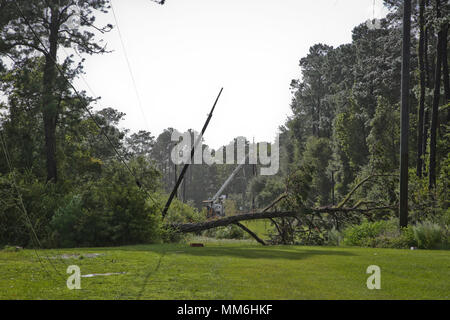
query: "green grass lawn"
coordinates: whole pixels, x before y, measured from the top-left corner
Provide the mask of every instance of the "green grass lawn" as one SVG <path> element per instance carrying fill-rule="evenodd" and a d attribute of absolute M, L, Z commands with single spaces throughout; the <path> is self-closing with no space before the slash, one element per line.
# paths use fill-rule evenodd
<path fill-rule="evenodd" d="M 450 251 L 438 251 L 379 249 L 331 247 L 274 246 L 263 247 L 248 241 L 225 241 L 221 242 L 205 242 L 204 248 L 192 248 L 185 244 L 148 245 L 112 248 L 38 250 L 40 261 L 34 250 L 24 250 L 17 252 L 0 251 L 0 299 L 450 299 Z M 82 274 L 123 272 L 127 274 L 81 278 L 81 290 L 68 290 L 66 286 L 67 277 L 66 270 L 68 265 L 79 265 Z M 370 265 L 378 265 L 381 269 L 381 290 L 369 290 L 366 286 L 366 268 Z M 98 252 L 101 256 L 63 259 L 54 257 L 64 254 L 85 254 Z"/>
<path fill-rule="evenodd" d="M 271 224 L 267 219 L 262 219 L 258 220 L 254 220 L 244 221 L 241 223 L 243 224 L 252 231 L 259 237 L 264 240 L 266 240 L 270 237 L 268 237 L 269 232 L 273 230 L 274 228 Z"/>

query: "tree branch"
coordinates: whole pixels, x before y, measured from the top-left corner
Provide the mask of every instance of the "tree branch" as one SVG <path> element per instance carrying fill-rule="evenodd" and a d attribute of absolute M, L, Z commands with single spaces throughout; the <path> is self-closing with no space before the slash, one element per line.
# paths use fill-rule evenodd
<path fill-rule="evenodd" d="M 368 176 L 358 183 L 347 195 L 337 206 L 337 208 L 341 208 L 342 207 L 349 201 L 351 197 L 357 190 L 358 189 L 368 181 L 373 178 L 378 177 L 390 177 L 394 176 L 397 177 L 397 175 L 391 174 L 373 174 Z"/>
<path fill-rule="evenodd" d="M 255 240 L 264 246 L 267 244 L 254 233 L 249 229 L 239 222 L 234 223 L 238 226 L 253 237 Z"/>

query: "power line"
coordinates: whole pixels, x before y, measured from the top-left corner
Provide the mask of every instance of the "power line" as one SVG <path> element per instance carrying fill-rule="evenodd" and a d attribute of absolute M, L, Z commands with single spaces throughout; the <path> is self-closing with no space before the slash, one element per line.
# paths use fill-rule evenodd
<path fill-rule="evenodd" d="M 19 210 L 25 217 L 26 223 L 24 224 L 28 225 L 31 230 L 32 235 L 31 240 L 34 244 L 33 248 L 38 260 L 40 264 L 43 268 L 45 272 L 51 276 L 51 273 L 49 273 L 35 247 L 42 249 L 42 246 L 35 229 L 29 216 L 25 206 L 23 202 L 23 198 L 19 188 L 16 182 L 15 174 L 12 167 L 10 158 L 5 139 L 2 132 L 0 130 L 0 143 L 2 147 L 8 168 L 10 172 L 12 180 L 12 187 L 16 190 L 18 198 L 19 205 L 17 206 Z M 45 257 L 46 259 L 58 275 L 59 275 L 63 278 L 62 274 L 57 270 L 55 266 L 46 255 Z"/>
<path fill-rule="evenodd" d="M 372 11 L 373 16 L 372 18 L 374 21 L 375 17 L 375 1 L 377 0 L 373 0 L 373 13 Z"/>
<path fill-rule="evenodd" d="M 139 94 L 137 87 L 135 78 L 132 70 L 130 61 L 127 52 L 120 29 L 116 13 L 115 12 L 113 4 L 111 0 L 110 3 L 114 19 L 115 20 L 118 33 L 122 47 L 129 72 L 137 99 L 140 110 L 142 114 L 143 118 L 146 128 L 150 128 L 147 122 L 145 113 L 143 108 L 142 101 Z"/>
<path fill-rule="evenodd" d="M 99 124 L 87 106 L 83 103 L 83 99 L 78 91 L 72 83 L 66 76 L 57 62 L 49 53 L 46 47 L 38 36 L 21 9 L 16 0 L 13 1 L 20 14 L 32 32 L 35 38 L 37 39 L 46 55 L 51 58 L 60 74 L 73 90 L 79 99 L 81 104 L 96 126 L 100 129 L 100 133 L 104 135 L 119 159 L 125 166 L 130 173 L 134 178 L 136 183 L 141 190 L 145 192 L 150 199 L 156 204 L 158 204 L 147 190 L 143 189 L 142 185 L 126 162 L 123 157 L 118 151 L 108 136 Z M 34 236 L 33 242 L 36 241 L 38 246 L 41 247 L 39 240 L 26 210 L 19 190 L 15 182 L 14 172 L 12 172 L 12 168 L 8 152 L 6 148 L 6 143 L 3 139 L 3 135 L 0 135 L 2 147 L 3 147 L 8 164 L 13 176 L 13 183 L 18 193 L 23 212 L 26 216 Z M 40 263 L 46 272 L 46 273 L 51 275 L 47 270 L 40 257 L 36 249 L 34 249 L 36 255 Z M 62 276 L 47 256 L 48 263 L 49 262 L 57 273 Z M 92 93 L 93 91 L 85 79 L 82 77 L 88 88 Z M 165 2 L 162 0 L 161 4 Z"/>
<path fill-rule="evenodd" d="M 30 29 L 34 36 L 42 47 L 42 49 L 47 57 L 49 57 L 53 62 L 59 73 L 74 91 L 77 96 L 80 100 L 81 104 L 92 120 L 96 126 L 100 129 L 100 133 L 104 135 L 119 159 L 134 178 L 136 183 L 138 187 L 146 193 L 152 201 L 156 203 L 156 202 L 147 190 L 144 190 L 142 185 L 123 157 L 114 145 L 102 126 L 97 121 L 92 113 L 89 109 L 83 102 L 83 98 L 79 92 L 72 83 L 66 76 L 61 68 L 57 62 L 49 53 L 46 47 L 42 41 L 36 33 L 34 29 L 29 22 L 16 0 L 13 0 L 16 7 L 27 25 Z"/>

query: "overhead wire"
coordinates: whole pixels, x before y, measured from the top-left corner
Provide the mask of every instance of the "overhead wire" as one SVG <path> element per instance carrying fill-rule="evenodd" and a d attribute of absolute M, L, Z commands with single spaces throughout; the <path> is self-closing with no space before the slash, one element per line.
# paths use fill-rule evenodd
<path fill-rule="evenodd" d="M 158 204 L 148 191 L 144 189 L 141 183 L 112 142 L 108 135 L 104 131 L 103 127 L 98 122 L 87 106 L 83 103 L 83 99 L 81 95 L 70 80 L 66 76 L 56 60 L 50 55 L 48 50 L 31 25 L 16 0 L 13 0 L 16 7 L 22 18 L 30 29 L 36 39 L 37 39 L 46 55 L 52 59 L 56 68 L 60 74 L 73 90 L 76 95 L 80 100 L 81 104 L 91 119 L 110 144 L 116 155 L 130 173 L 134 178 L 136 183 L 140 189 L 144 191 L 151 200 L 156 204 Z M 21 205 L 21 210 L 25 215 L 34 237 L 32 242 L 36 242 L 38 247 L 42 248 L 41 244 L 24 205 L 20 191 L 16 184 L 14 174 L 6 147 L 6 143 L 1 134 L 0 139 L 8 164 L 13 176 L 13 183 L 18 194 Z M 144 116 L 144 121 L 146 121 L 145 115 L 144 113 L 134 77 L 131 68 L 128 57 L 127 57 L 124 44 L 122 38 L 121 39 L 122 44 L 126 56 L 127 62 L 132 79 L 136 94 L 137 95 L 141 110 Z M 35 247 L 34 249 L 35 253 L 40 263 L 43 267 L 47 274 L 50 274 L 43 263 Z M 92 93 L 94 93 L 91 87 L 81 74 L 82 79 Z M 61 275 L 47 256 L 46 258 L 56 272 Z M 115 17 L 116 22 L 117 24 L 117 17 Z"/>
<path fill-rule="evenodd" d="M 18 198 L 19 205 L 17 206 L 19 210 L 24 216 L 26 221 L 25 225 L 27 225 L 31 230 L 32 235 L 31 239 L 34 244 L 33 249 L 38 260 L 40 264 L 43 268 L 46 273 L 51 276 L 51 273 L 47 269 L 45 265 L 42 261 L 43 260 L 40 256 L 35 247 L 43 248 L 28 213 L 23 201 L 22 193 L 21 193 L 16 181 L 15 173 L 13 170 L 6 142 L 1 131 L 0 132 L 0 143 L 2 147 L 8 168 L 12 179 L 11 180 L 12 186 L 15 190 L 17 194 Z M 57 269 L 48 256 L 45 256 L 46 259 L 58 275 L 63 276 Z"/>
<path fill-rule="evenodd" d="M 55 59 L 50 55 L 48 50 L 45 45 L 36 33 L 34 29 L 26 17 L 23 11 L 18 4 L 17 0 L 13 0 L 14 3 L 19 13 L 24 21 L 30 29 L 34 36 L 38 41 L 46 55 L 51 59 L 59 73 L 74 91 L 76 95 L 80 100 L 81 104 L 91 119 L 100 131 L 101 134 L 105 137 L 118 158 L 133 177 L 138 187 L 145 192 L 150 199 L 155 203 L 157 203 L 147 190 L 144 189 L 142 184 L 126 162 L 123 156 L 119 152 L 111 140 L 102 127 L 95 118 L 91 111 L 83 102 L 83 98 L 79 92 L 70 80 L 66 76 L 61 68 Z"/>
<path fill-rule="evenodd" d="M 133 72 L 132 69 L 130 61 L 124 41 L 122 35 L 119 25 L 118 19 L 116 13 L 114 9 L 113 1 L 111 0 L 110 1 L 111 10 L 113 14 L 113 15 L 116 25 L 119 37 L 123 51 L 127 66 L 132 82 L 134 89 L 135 94 L 137 99 L 140 110 L 143 117 L 144 123 L 146 128 L 150 128 L 149 127 L 144 110 L 137 86 L 136 80 Z"/>

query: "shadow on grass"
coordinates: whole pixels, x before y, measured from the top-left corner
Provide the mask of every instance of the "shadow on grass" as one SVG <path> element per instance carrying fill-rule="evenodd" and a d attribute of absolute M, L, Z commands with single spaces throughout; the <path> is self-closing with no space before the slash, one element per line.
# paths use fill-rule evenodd
<path fill-rule="evenodd" d="M 233 257 L 251 259 L 281 259 L 298 260 L 307 258 L 311 256 L 317 256 L 321 255 L 332 256 L 354 256 L 354 254 L 346 251 L 336 250 L 317 250 L 309 248 L 308 249 L 300 247 L 288 247 L 284 248 L 279 246 L 260 247 L 248 246 L 238 246 L 232 247 L 226 246 L 222 247 L 220 246 L 192 248 L 186 245 L 150 245 L 146 246 L 137 246 L 117 248 L 118 250 L 131 251 L 143 251 L 152 252 L 160 254 L 164 253 L 196 256 L 201 257 Z"/>
<path fill-rule="evenodd" d="M 160 256 L 157 265 L 154 270 L 149 270 L 146 275 L 140 290 L 138 294 L 137 300 L 140 300 L 147 286 L 150 276 L 156 273 L 159 269 L 161 265 L 162 260 L 165 254 L 165 252 L 163 252 Z"/>
<path fill-rule="evenodd" d="M 284 250 L 277 248 L 222 248 L 188 248 L 183 254 L 199 256 L 205 256 L 224 257 L 222 256 L 252 259 L 281 259 L 298 260 L 307 258 L 311 256 L 320 255 L 326 255 L 349 256 L 354 254 L 342 251 L 315 250 L 311 249 L 303 250 Z"/>

